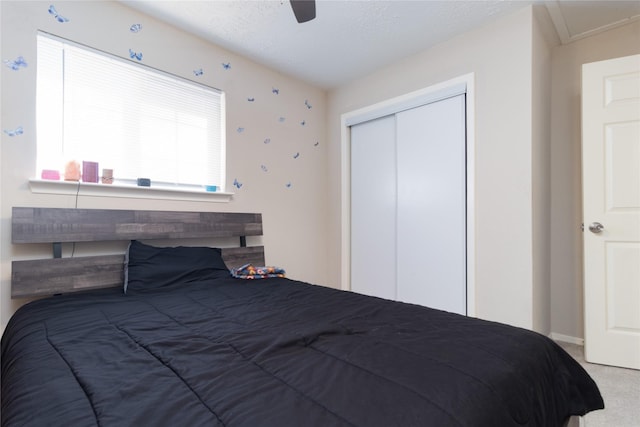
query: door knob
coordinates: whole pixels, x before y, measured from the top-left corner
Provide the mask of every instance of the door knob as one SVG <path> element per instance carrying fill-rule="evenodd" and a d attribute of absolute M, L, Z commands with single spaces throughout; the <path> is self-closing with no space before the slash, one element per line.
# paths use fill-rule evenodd
<path fill-rule="evenodd" d="M 604 228 L 604 227 L 601 223 L 597 222 L 594 222 L 589 225 L 589 230 L 594 233 L 601 233 Z"/>

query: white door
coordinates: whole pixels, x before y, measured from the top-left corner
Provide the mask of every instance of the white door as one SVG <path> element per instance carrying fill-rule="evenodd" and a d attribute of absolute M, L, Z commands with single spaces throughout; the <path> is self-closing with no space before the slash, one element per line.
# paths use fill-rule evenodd
<path fill-rule="evenodd" d="M 582 117 L 584 257 L 585 335 L 585 357 L 588 362 L 640 369 L 640 55 L 583 65 L 582 89 L 583 105 Z"/>
<path fill-rule="evenodd" d="M 392 300 L 396 300 L 396 177 L 395 116 L 391 115 L 351 127 L 351 238 L 352 242 L 351 259 L 351 291 Z"/>
<path fill-rule="evenodd" d="M 465 95 L 454 97 L 401 112 L 397 114 L 397 149 L 398 171 L 397 208 L 397 300 L 424 305 L 455 313 L 466 314 L 466 228 Z"/>
<path fill-rule="evenodd" d="M 466 315 L 466 192 L 465 95 L 459 95 L 351 126 L 351 291 L 418 304 Z"/>

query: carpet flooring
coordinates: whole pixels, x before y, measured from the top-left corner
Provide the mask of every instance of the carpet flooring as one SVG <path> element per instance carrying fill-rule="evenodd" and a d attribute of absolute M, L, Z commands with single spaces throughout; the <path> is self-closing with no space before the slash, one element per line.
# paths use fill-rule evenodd
<path fill-rule="evenodd" d="M 606 409 L 592 412 L 583 417 L 582 427 L 640 427 L 640 370 L 627 369 L 589 363 L 584 360 L 583 346 L 562 342 L 558 342 L 566 351 L 580 363 L 596 382 L 602 394 Z"/>

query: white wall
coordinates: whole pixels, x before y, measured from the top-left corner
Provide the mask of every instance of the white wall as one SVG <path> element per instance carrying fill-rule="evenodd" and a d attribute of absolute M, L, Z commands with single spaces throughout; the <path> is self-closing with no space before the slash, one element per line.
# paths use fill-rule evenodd
<path fill-rule="evenodd" d="M 527 8 L 475 31 L 469 32 L 330 92 L 328 100 L 330 194 L 340 194 L 340 115 L 347 112 L 473 72 L 476 78 L 476 128 L 468 131 L 475 132 L 476 260 L 476 314 L 480 317 L 530 328 L 534 327 L 533 282 L 533 238 L 532 123 L 532 68 L 533 8 Z M 337 202 L 331 209 L 331 265 L 340 265 L 340 206 Z M 340 273 L 337 269 L 330 278 L 335 287 L 340 286 Z M 545 307 L 534 307 L 545 312 Z"/>
<path fill-rule="evenodd" d="M 4 326 L 15 309 L 25 301 L 10 299 L 10 264 L 12 259 L 37 256 L 50 256 L 50 250 L 39 247 L 26 248 L 10 244 L 10 218 L 12 206 L 74 207 L 74 196 L 33 194 L 28 187 L 28 179 L 35 177 L 36 136 L 35 132 L 36 30 L 43 30 L 127 58 L 129 48 L 143 52 L 143 63 L 195 81 L 194 69 L 203 68 L 204 74 L 198 81 L 225 91 L 227 96 L 227 190 L 236 192 L 230 203 L 219 203 L 80 196 L 77 206 L 86 208 L 189 210 L 259 212 L 263 214 L 267 263 L 285 268 L 289 277 L 316 283 L 326 283 L 327 247 L 326 216 L 327 202 L 325 121 L 326 95 L 323 90 L 278 73 L 137 12 L 117 2 L 56 2 L 57 11 L 70 20 L 60 24 L 48 12 L 50 2 L 1 1 L 2 60 L 12 60 L 22 55 L 29 66 L 14 72 L 2 64 L 0 129 L 4 130 L 24 126 L 24 135 L 12 137 L 1 131 L 0 212 L 0 326 Z M 135 23 L 142 23 L 142 31 L 133 34 L 128 28 Z M 244 184 L 239 190 L 230 185 L 236 178 Z M 222 62 L 231 62 L 231 69 L 223 70 Z M 274 87 L 279 89 L 279 96 L 272 93 Z M 267 173 L 261 169 L 262 163 L 268 167 Z M 246 129 L 241 134 L 235 130 L 239 127 Z M 307 108 L 305 100 L 313 107 Z"/>
<path fill-rule="evenodd" d="M 551 331 L 566 337 L 582 339 L 584 335 L 582 241 L 580 226 L 582 222 L 581 139 L 581 64 L 640 53 L 640 21 L 635 22 L 562 46 L 555 47 L 552 52 L 551 143 L 551 180 L 552 184 L 551 215 Z"/>

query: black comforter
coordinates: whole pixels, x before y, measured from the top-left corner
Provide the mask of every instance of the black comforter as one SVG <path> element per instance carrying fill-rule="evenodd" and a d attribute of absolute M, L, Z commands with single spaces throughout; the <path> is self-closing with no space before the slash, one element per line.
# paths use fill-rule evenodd
<path fill-rule="evenodd" d="M 2 339 L 2 426 L 280 426 L 405 426 L 559 426 L 572 414 L 582 414 L 604 406 L 596 384 L 574 360 L 548 338 L 525 330 L 412 305 L 383 300 L 284 279 L 247 280 L 223 278 L 136 296 L 114 289 L 45 299 L 25 305 L 12 318 Z"/>

